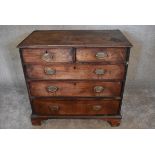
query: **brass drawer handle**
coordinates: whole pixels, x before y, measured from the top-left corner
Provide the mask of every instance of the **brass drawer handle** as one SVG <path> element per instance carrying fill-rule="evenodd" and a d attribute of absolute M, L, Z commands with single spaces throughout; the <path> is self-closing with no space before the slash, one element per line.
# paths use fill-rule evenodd
<path fill-rule="evenodd" d="M 57 70 L 46 67 L 44 70 L 47 75 L 53 75 L 57 72 L 55 71 Z"/>
<path fill-rule="evenodd" d="M 98 111 L 102 109 L 102 106 L 100 105 L 95 105 L 91 108 L 95 111 Z"/>
<path fill-rule="evenodd" d="M 103 69 L 96 69 L 95 72 L 95 74 L 100 75 L 104 75 L 105 74 L 105 70 Z"/>
<path fill-rule="evenodd" d="M 96 54 L 96 58 L 99 59 L 103 59 L 108 56 L 107 52 L 97 52 Z"/>
<path fill-rule="evenodd" d="M 55 92 L 58 90 L 58 87 L 54 86 L 48 86 L 47 88 L 48 92 L 54 93 Z"/>
<path fill-rule="evenodd" d="M 49 106 L 49 109 L 54 112 L 59 111 L 60 107 L 57 105 L 51 105 L 53 106 Z"/>
<path fill-rule="evenodd" d="M 53 57 L 54 56 L 50 53 L 47 52 L 47 51 L 42 55 L 41 59 L 47 62 L 48 62 L 52 61 Z"/>
<path fill-rule="evenodd" d="M 104 87 L 102 86 L 95 86 L 94 89 L 95 92 L 98 93 L 102 92 L 104 89 Z"/>

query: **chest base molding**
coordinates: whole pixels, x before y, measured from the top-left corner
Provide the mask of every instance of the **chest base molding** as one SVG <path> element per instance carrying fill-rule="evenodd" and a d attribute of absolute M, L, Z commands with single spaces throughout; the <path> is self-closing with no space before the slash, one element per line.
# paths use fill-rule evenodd
<path fill-rule="evenodd" d="M 122 117 L 121 115 L 117 115 L 109 116 L 111 115 L 107 116 L 109 115 L 92 116 L 80 116 L 82 115 L 78 116 L 41 116 L 32 114 L 31 117 L 32 126 L 33 125 L 38 126 L 42 124 L 42 121 L 50 119 L 99 119 L 105 121 L 107 121 L 112 127 L 116 127 L 120 125 Z"/>

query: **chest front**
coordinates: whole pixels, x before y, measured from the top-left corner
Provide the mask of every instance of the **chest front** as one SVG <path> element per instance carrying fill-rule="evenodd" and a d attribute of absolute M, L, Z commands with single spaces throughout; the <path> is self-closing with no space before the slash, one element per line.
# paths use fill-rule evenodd
<path fill-rule="evenodd" d="M 34 31 L 31 35 L 20 44 L 18 46 L 20 49 L 20 53 L 28 91 L 32 110 L 31 120 L 33 125 L 41 125 L 41 121 L 44 120 L 54 118 L 93 118 L 107 120 L 112 126 L 116 126 L 120 124 L 121 117 L 121 108 L 126 75 L 131 44 L 127 40 L 120 31 Z"/>

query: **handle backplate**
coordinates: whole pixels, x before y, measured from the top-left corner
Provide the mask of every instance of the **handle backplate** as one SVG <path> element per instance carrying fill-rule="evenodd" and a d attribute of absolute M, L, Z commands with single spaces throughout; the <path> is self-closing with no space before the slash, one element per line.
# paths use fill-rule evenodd
<path fill-rule="evenodd" d="M 103 59 L 108 56 L 107 52 L 103 51 L 104 52 L 100 51 L 102 52 L 97 52 L 95 56 L 96 56 L 97 59 Z"/>
<path fill-rule="evenodd" d="M 49 106 L 49 109 L 54 112 L 59 111 L 60 107 L 57 105 L 51 105 L 53 106 Z"/>
<path fill-rule="evenodd" d="M 44 70 L 47 75 L 53 75 L 57 72 L 55 71 L 57 70 L 46 67 Z"/>
<path fill-rule="evenodd" d="M 91 108 L 95 111 L 98 111 L 102 109 L 102 106 L 100 105 L 95 105 Z"/>
<path fill-rule="evenodd" d="M 94 89 L 95 92 L 98 93 L 102 92 L 104 89 L 104 87 L 102 86 L 95 86 Z"/>
<path fill-rule="evenodd" d="M 47 88 L 48 92 L 54 93 L 55 92 L 58 90 L 58 87 L 54 86 L 48 86 Z"/>
<path fill-rule="evenodd" d="M 96 69 L 95 72 L 96 75 L 104 75 L 105 74 L 105 70 L 103 69 Z"/>

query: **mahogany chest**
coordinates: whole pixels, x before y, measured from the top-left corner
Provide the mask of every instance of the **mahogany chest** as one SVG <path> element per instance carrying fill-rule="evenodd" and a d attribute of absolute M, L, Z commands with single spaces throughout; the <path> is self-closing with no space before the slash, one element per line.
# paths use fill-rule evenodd
<path fill-rule="evenodd" d="M 119 126 L 121 119 L 121 108 L 128 64 L 130 49 L 132 45 L 119 30 L 47 30 L 33 31 L 27 38 L 18 45 L 29 96 L 32 110 L 31 120 L 33 125 L 41 125 L 41 121 L 54 118 L 91 118 L 102 119 L 109 122 L 113 126 Z"/>

